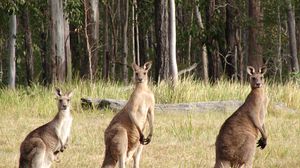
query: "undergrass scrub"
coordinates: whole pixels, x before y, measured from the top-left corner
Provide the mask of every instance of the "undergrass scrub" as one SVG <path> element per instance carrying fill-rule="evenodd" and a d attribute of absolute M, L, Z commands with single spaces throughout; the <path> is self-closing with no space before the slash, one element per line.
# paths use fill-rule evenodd
<path fill-rule="evenodd" d="M 210 113 L 163 112 L 155 114 L 154 133 L 152 142 L 144 148 L 141 161 L 141 167 L 166 168 L 202 168 L 213 167 L 215 159 L 215 149 L 214 144 L 219 130 L 225 119 L 229 117 L 231 113 L 210 112 Z M 80 97 L 128 99 L 134 87 L 119 84 L 98 82 L 93 84 L 78 81 L 73 83 L 59 86 L 63 91 L 72 89 L 76 90 L 72 102 L 72 112 L 74 119 L 69 146 L 59 157 L 61 161 L 53 163 L 53 168 L 91 168 L 100 167 L 104 154 L 104 131 L 115 113 L 107 109 L 102 111 L 94 110 L 81 110 Z M 30 88 L 21 87 L 14 91 L 6 89 L 0 89 L 0 168 L 18 167 L 19 149 L 21 143 L 29 132 L 52 119 L 57 112 L 57 108 L 53 86 L 47 88 L 36 85 Z M 270 108 L 266 117 L 266 127 L 269 137 L 267 146 L 263 151 L 257 148 L 253 167 L 269 168 L 278 167 L 299 167 L 300 163 L 300 147 L 299 143 L 300 137 L 300 116 L 298 112 L 292 113 L 285 111 L 278 111 Z M 219 100 L 244 100 L 250 91 L 251 86 L 223 81 L 212 85 L 206 85 L 197 81 L 183 80 L 174 89 L 163 83 L 157 86 L 151 85 L 156 98 L 156 103 L 180 103 Z M 268 93 L 271 103 L 282 102 L 296 111 L 300 111 L 300 86 L 292 82 L 284 85 L 271 84 L 267 86 Z"/>

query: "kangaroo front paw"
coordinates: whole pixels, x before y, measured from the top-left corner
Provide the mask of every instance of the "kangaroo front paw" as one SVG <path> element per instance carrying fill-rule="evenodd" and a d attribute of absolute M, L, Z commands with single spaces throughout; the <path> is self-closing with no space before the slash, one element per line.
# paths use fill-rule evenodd
<path fill-rule="evenodd" d="M 62 146 L 60 150 L 60 152 L 63 152 L 68 146 L 68 144 L 66 144 Z"/>
<path fill-rule="evenodd" d="M 259 148 L 264 149 L 266 147 L 267 143 L 267 139 L 266 139 L 262 137 L 261 137 L 257 143 L 257 147 L 261 147 Z"/>
<path fill-rule="evenodd" d="M 140 134 L 140 139 L 139 140 L 142 145 L 144 141 L 144 135 L 142 134 Z"/>
<path fill-rule="evenodd" d="M 142 137 L 141 135 L 140 142 L 142 145 L 146 145 L 150 143 L 151 141 L 151 137 L 153 136 L 148 136 L 145 140 L 144 136 Z"/>

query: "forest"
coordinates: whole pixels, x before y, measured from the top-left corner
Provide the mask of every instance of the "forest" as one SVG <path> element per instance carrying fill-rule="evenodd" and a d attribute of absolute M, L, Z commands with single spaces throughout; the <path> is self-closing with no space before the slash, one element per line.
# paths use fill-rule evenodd
<path fill-rule="evenodd" d="M 256 66 L 267 65 L 268 69 L 268 77 L 270 81 L 281 82 L 299 79 L 300 27 L 300 0 L 250 0 L 246 1 L 238 0 L 173 0 L 169 1 L 151 0 L 101 0 L 59 0 L 55 1 L 29 0 L 1 0 L 0 5 L 0 81 L 3 86 L 14 88 L 19 85 L 24 86 L 30 86 L 35 83 L 45 85 L 68 82 L 75 80 L 106 81 L 121 82 L 127 84 L 131 79 L 132 74 L 131 67 L 132 61 L 140 65 L 149 60 L 153 61 L 154 67 L 151 72 L 151 78 L 154 83 L 167 80 L 176 83 L 178 79 L 189 76 L 196 80 L 213 83 L 221 79 L 233 81 L 246 81 L 246 65 Z"/>

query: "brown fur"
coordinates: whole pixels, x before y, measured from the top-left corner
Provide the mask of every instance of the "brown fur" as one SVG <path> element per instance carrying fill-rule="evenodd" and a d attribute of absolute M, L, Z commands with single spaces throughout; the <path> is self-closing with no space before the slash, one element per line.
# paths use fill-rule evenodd
<path fill-rule="evenodd" d="M 135 88 L 128 101 L 124 108 L 116 114 L 105 131 L 105 144 L 106 148 L 105 153 L 105 157 L 102 166 L 104 168 L 115 167 L 118 161 L 120 168 L 124 168 L 126 161 L 130 159 L 133 155 L 134 163 L 134 167 L 138 168 L 142 150 L 143 147 L 142 144 L 146 145 L 150 142 L 153 134 L 154 106 L 155 103 L 154 96 L 151 90 L 148 88 L 147 83 L 148 80 L 147 73 L 151 66 L 151 62 L 146 62 L 143 68 L 138 66 L 135 64 L 132 65 L 135 75 Z M 149 123 L 150 132 L 147 138 L 145 139 L 142 131 L 144 129 L 147 119 Z"/>
<path fill-rule="evenodd" d="M 53 120 L 37 128 L 28 134 L 22 143 L 20 147 L 20 151 L 19 168 L 49 168 L 54 160 L 57 158 L 57 154 L 64 151 L 67 146 L 68 136 L 69 138 L 70 129 L 72 121 L 72 117 L 70 111 L 70 97 L 72 96 L 72 92 L 62 96 L 60 89 L 56 89 L 56 93 L 58 101 L 58 112 L 56 116 L 55 116 Z"/>
<path fill-rule="evenodd" d="M 250 93 L 247 97 L 243 105 L 234 112 L 224 123 L 221 128 L 218 136 L 216 142 L 216 161 L 215 168 L 236 167 L 240 167 L 244 166 L 249 168 L 252 167 L 253 158 L 255 153 L 255 143 L 260 131 L 262 138 L 257 142 L 258 146 L 262 149 L 266 146 L 267 138 L 266 132 L 264 126 L 264 120 L 267 109 L 268 99 L 266 94 L 264 90 L 264 81 L 263 76 L 266 71 L 266 67 L 259 68 L 259 72 L 255 72 L 254 68 L 248 65 L 247 71 L 250 76 L 250 84 L 252 89 Z"/>

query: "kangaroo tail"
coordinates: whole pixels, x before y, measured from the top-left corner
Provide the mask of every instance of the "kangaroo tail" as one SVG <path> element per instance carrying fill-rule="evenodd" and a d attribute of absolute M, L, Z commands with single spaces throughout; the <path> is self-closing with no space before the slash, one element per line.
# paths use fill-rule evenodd
<path fill-rule="evenodd" d="M 104 160 L 102 164 L 101 168 L 114 168 L 116 166 L 117 162 L 117 160 L 113 157 L 109 148 L 109 146 L 107 146 L 105 151 L 105 155 Z"/>

